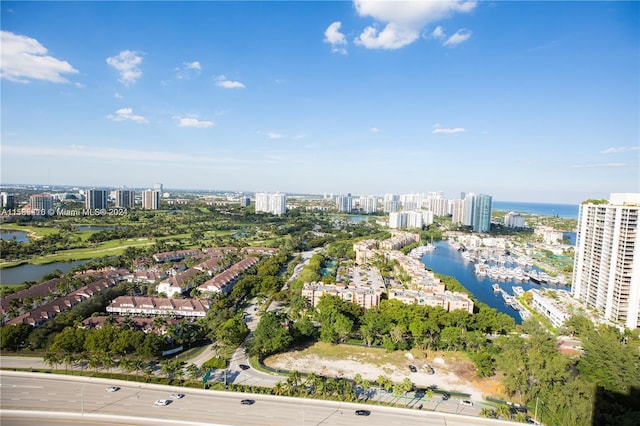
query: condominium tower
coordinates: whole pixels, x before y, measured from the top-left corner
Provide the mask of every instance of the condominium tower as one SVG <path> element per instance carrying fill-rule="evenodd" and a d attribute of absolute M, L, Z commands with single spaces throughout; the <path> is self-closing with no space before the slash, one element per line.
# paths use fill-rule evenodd
<path fill-rule="evenodd" d="M 578 220 L 572 289 L 572 295 L 587 306 L 600 312 L 604 319 L 633 330 L 640 327 L 640 243 L 638 236 L 640 213 L 640 193 L 612 193 L 608 203 L 588 202 L 580 206 Z"/>
<path fill-rule="evenodd" d="M 159 209 L 160 200 L 160 196 L 161 192 L 157 190 L 153 190 L 149 189 L 142 192 L 142 209 L 155 210 Z"/>
<path fill-rule="evenodd" d="M 86 191 L 85 200 L 85 207 L 88 209 L 107 209 L 107 201 L 108 191 L 103 189 L 90 189 Z"/>
<path fill-rule="evenodd" d="M 135 191 L 126 189 L 120 189 L 115 191 L 115 199 L 116 207 L 123 208 L 131 208 L 135 207 Z"/>
<path fill-rule="evenodd" d="M 286 212 L 286 195 L 278 193 L 256 193 L 255 196 L 256 203 L 255 208 L 256 213 L 261 212 L 271 213 L 275 215 L 280 215 Z"/>

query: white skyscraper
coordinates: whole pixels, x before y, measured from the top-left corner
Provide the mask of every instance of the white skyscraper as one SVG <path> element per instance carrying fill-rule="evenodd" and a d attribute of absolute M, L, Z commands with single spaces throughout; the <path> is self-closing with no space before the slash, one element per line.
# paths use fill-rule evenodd
<path fill-rule="evenodd" d="M 276 215 L 280 215 L 286 212 L 286 194 L 274 193 L 273 194 L 267 193 L 256 193 L 255 196 L 256 204 L 255 209 L 256 213 L 261 212 L 271 213 Z"/>
<path fill-rule="evenodd" d="M 336 208 L 338 212 L 346 212 L 348 213 L 352 211 L 353 207 L 353 200 L 350 192 L 346 196 L 340 195 L 336 197 Z"/>
<path fill-rule="evenodd" d="M 572 290 L 572 295 L 587 306 L 600 312 L 606 320 L 634 330 L 640 326 L 640 241 L 638 237 L 640 214 L 640 193 L 613 193 L 608 204 L 589 203 L 580 205 L 577 230 Z"/>
<path fill-rule="evenodd" d="M 359 202 L 360 208 L 363 213 L 375 213 L 377 210 L 377 197 L 370 195 L 372 196 L 362 196 L 359 198 Z"/>
<path fill-rule="evenodd" d="M 145 190 L 142 194 L 142 208 L 144 209 L 155 210 L 159 208 L 160 200 L 160 191 L 154 190 Z"/>

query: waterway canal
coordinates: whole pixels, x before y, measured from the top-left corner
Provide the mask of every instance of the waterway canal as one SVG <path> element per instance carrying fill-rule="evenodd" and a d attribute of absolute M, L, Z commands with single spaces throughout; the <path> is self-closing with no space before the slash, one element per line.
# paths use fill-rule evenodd
<path fill-rule="evenodd" d="M 503 313 L 509 315 L 515 319 L 518 325 L 522 322 L 520 315 L 515 310 L 510 307 L 505 305 L 500 294 L 493 291 L 492 286 L 493 283 L 498 283 L 502 289 L 513 296 L 512 286 L 520 286 L 526 291 L 530 289 L 543 287 L 550 288 L 559 288 L 569 290 L 571 286 L 557 286 L 544 284 L 540 285 L 529 282 L 501 281 L 491 280 L 488 276 L 478 277 L 475 273 L 474 263 L 463 259 L 460 253 L 454 248 L 449 245 L 447 241 L 435 242 L 436 249 L 430 253 L 425 254 L 422 259 L 423 265 L 437 273 L 454 277 L 467 289 L 472 293 L 476 299 Z"/>

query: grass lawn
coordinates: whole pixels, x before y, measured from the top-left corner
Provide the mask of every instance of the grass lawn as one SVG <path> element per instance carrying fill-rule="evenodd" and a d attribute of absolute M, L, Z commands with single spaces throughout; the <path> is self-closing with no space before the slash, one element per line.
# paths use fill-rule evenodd
<path fill-rule="evenodd" d="M 5 230 L 17 231 L 26 232 L 31 237 L 40 238 L 45 236 L 54 234 L 59 233 L 60 229 L 52 227 L 28 226 L 22 226 L 16 223 L 6 223 L 2 225 L 2 229 Z"/>

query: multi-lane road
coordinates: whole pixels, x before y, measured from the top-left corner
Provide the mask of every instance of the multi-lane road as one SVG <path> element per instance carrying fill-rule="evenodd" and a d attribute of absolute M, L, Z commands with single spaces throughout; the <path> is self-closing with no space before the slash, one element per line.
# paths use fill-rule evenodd
<path fill-rule="evenodd" d="M 100 425 L 104 424 L 171 425 L 338 425 L 350 426 L 360 424 L 369 426 L 382 425 L 428 425 L 457 426 L 503 424 L 516 424 L 461 415 L 328 401 L 213 391 L 129 382 L 112 381 L 104 379 L 2 371 L 0 375 L 0 423 L 4 426 L 23 426 L 35 424 L 54 425 Z M 155 406 L 157 399 L 172 399 L 171 404 L 164 406 Z M 354 413 L 358 409 L 371 410 L 370 416 L 358 416 Z M 173 392 L 185 393 L 185 397 L 180 399 L 170 398 Z M 256 400 L 252 405 L 241 405 L 242 398 Z M 106 386 L 120 386 L 119 391 L 107 392 Z"/>

